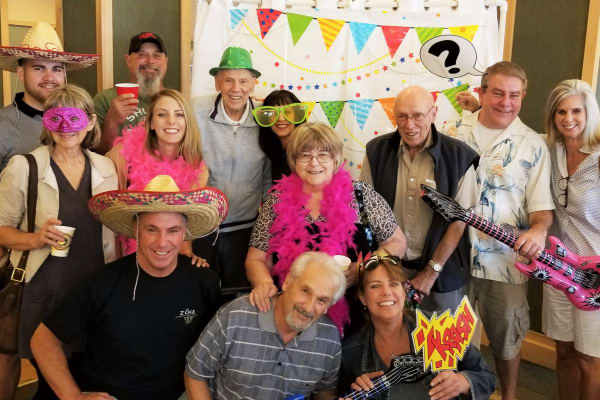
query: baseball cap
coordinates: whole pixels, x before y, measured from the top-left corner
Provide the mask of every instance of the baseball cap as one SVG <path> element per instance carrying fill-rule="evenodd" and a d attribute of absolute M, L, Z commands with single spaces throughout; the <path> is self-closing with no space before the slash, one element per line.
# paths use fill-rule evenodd
<path fill-rule="evenodd" d="M 167 54 L 164 44 L 163 40 L 157 35 L 151 32 L 142 32 L 133 36 L 130 41 L 129 51 L 128 54 L 139 51 L 143 43 L 150 42 L 155 43 L 158 47 L 161 52 Z"/>

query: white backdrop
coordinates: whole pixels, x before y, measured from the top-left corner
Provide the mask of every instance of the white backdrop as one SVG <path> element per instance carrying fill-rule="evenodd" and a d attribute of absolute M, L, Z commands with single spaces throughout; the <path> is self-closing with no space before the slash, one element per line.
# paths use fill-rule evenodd
<path fill-rule="evenodd" d="M 439 110 L 437 123 L 457 118 L 461 112 L 453 97 L 462 89 L 477 90 L 481 72 L 488 66 L 502 58 L 497 6 L 485 7 L 481 0 L 461 0 L 455 9 L 445 6 L 424 8 L 423 0 L 401 0 L 397 10 L 388 6 L 365 8 L 364 0 L 355 1 L 343 8 L 338 8 L 336 0 L 318 1 L 318 7 L 295 5 L 286 7 L 286 0 L 264 0 L 260 4 L 225 0 L 200 1 L 196 20 L 192 77 L 192 97 L 215 93 L 214 80 L 208 73 L 209 69 L 218 65 L 223 50 L 229 46 L 243 47 L 251 52 L 255 68 L 263 74 L 256 82 L 254 96 L 260 100 L 274 89 L 287 89 L 311 106 L 310 120 L 328 122 L 342 137 L 345 147 L 345 155 L 354 177 L 358 176 L 364 154 L 365 143 L 378 135 L 393 131 L 395 127 L 392 116 L 393 99 L 400 90 L 409 85 L 420 85 L 432 92 Z M 305 0 L 287 0 L 297 3 Z"/>

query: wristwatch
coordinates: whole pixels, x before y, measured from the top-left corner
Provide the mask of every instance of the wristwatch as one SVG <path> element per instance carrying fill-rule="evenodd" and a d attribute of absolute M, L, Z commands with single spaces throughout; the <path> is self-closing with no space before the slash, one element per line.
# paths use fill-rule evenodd
<path fill-rule="evenodd" d="M 429 260 L 427 264 L 427 265 L 431 267 L 435 272 L 440 273 L 442 272 L 444 267 L 433 260 Z"/>

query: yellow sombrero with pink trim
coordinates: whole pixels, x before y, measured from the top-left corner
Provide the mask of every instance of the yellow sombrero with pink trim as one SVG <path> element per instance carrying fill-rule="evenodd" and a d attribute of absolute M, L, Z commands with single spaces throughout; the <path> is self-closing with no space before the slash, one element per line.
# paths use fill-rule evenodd
<path fill-rule="evenodd" d="M 185 240 L 190 240 L 205 236 L 215 231 L 224 220 L 228 211 L 228 202 L 225 195 L 218 188 L 206 187 L 191 191 L 180 191 L 172 177 L 167 175 L 158 175 L 150 181 L 143 191 L 117 190 L 100 193 L 92 197 L 88 203 L 88 207 L 94 216 L 103 224 L 115 232 L 127 237 L 135 238 L 135 216 L 140 213 L 155 212 L 175 212 L 183 214 L 187 219 L 187 228 Z"/>
<path fill-rule="evenodd" d="M 66 70 L 73 70 L 86 68 L 92 65 L 98 61 L 99 54 L 86 54 L 65 52 L 61 42 L 56 32 L 52 26 L 45 22 L 39 22 L 28 31 L 22 41 L 21 45 L 16 47 L 6 46 L 0 46 L 0 69 L 9 71 L 16 72 L 18 61 L 20 59 L 43 59 L 61 63 L 65 63 Z"/>

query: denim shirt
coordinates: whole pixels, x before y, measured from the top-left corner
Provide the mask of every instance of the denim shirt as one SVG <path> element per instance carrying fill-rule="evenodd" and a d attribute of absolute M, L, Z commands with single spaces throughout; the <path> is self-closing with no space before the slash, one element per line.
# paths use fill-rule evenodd
<path fill-rule="evenodd" d="M 386 371 L 386 367 L 376 351 L 374 343 L 374 327 L 370 323 L 352 336 L 344 340 L 342 350 L 342 364 L 340 377 L 338 385 L 338 393 L 341 397 L 351 391 L 350 386 L 357 377 L 367 372 L 380 371 Z M 487 400 L 495 388 L 495 376 L 483 358 L 480 352 L 474 346 L 470 346 L 467 350 L 463 359 L 458 362 L 458 372 L 466 378 L 470 386 L 470 396 L 459 395 L 458 399 Z M 421 381 L 407 384 L 401 383 L 393 386 L 390 391 L 373 398 L 380 400 L 388 399 L 392 400 L 407 399 L 416 400 L 420 399 L 429 400 L 429 383 L 434 376 L 430 376 Z M 404 322 L 409 333 L 411 353 L 415 354 L 414 345 L 411 334 L 415 327 L 414 319 L 404 316 Z"/>

